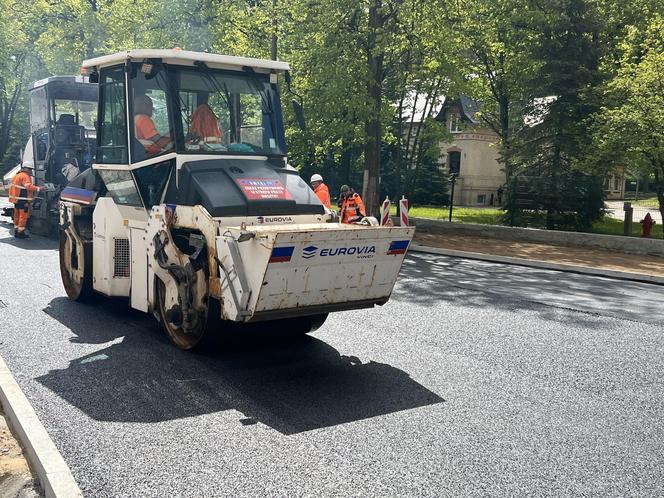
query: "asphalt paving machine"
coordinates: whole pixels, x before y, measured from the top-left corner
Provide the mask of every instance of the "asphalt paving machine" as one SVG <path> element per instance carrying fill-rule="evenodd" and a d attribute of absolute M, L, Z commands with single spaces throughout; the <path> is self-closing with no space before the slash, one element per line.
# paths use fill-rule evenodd
<path fill-rule="evenodd" d="M 29 86 L 30 104 L 30 119 L 31 133 L 22 156 L 22 164 L 28 163 L 34 167 L 34 184 L 46 187 L 34 199 L 31 204 L 31 215 L 28 226 L 31 232 L 47 236 L 57 234 L 59 218 L 58 203 L 60 193 L 70 180 L 92 165 L 96 142 L 95 122 L 97 110 L 97 84 L 90 83 L 87 78 L 80 76 L 54 76 L 34 82 Z M 3 188 L 8 188 L 12 178 L 20 169 L 20 164 L 3 176 Z M 3 214 L 11 217 L 13 208 L 5 208 Z"/>
<path fill-rule="evenodd" d="M 174 50 L 133 50 L 84 61 L 90 80 L 99 82 L 98 136 L 95 163 L 62 190 L 60 208 L 60 264 L 63 283 L 69 298 L 82 301 L 95 292 L 108 296 L 128 296 L 131 308 L 154 314 L 173 343 L 181 349 L 194 348 L 206 337 L 243 324 L 262 324 L 269 330 L 283 329 L 293 333 L 307 333 L 321 326 L 329 312 L 370 307 L 387 303 L 414 232 L 413 227 L 380 227 L 372 217 L 357 224 L 340 224 L 334 213 L 325 208 L 295 169 L 288 164 L 277 77 L 290 71 L 283 62 Z"/>

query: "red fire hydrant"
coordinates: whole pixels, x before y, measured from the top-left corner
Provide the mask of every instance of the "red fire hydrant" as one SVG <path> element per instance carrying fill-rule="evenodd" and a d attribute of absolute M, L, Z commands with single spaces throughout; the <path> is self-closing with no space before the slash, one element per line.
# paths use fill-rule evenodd
<path fill-rule="evenodd" d="M 651 216 L 649 212 L 648 212 L 644 218 L 644 219 L 640 221 L 640 222 L 642 226 L 642 237 L 647 238 L 650 236 L 651 231 L 652 227 L 656 224 L 656 222 Z"/>

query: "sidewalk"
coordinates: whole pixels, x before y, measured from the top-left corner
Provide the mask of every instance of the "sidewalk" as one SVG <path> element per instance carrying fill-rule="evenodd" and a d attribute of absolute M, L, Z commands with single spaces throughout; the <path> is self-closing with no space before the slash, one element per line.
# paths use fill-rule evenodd
<path fill-rule="evenodd" d="M 636 255 L 598 249 L 552 245 L 536 243 L 501 240 L 479 237 L 452 235 L 441 235 L 416 232 L 414 243 L 419 245 L 449 250 L 508 257 L 512 258 L 585 268 L 632 273 L 664 278 L 664 258 L 653 256 Z"/>

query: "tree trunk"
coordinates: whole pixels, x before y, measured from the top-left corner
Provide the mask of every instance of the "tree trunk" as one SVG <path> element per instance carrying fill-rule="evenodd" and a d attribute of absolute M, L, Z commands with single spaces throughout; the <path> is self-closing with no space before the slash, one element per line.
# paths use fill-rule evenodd
<path fill-rule="evenodd" d="M 340 180 L 342 184 L 350 184 L 350 176 L 352 161 L 352 145 L 347 136 L 342 137 L 341 146 L 342 148 L 341 153 L 340 176 Z"/>
<path fill-rule="evenodd" d="M 362 195 L 367 211 L 367 215 L 374 215 L 378 212 L 379 196 L 380 159 L 382 132 L 380 120 L 381 116 L 383 69 L 384 54 L 380 51 L 376 53 L 378 30 L 384 25 L 384 19 L 381 14 L 382 0 L 373 0 L 369 10 L 369 28 L 367 44 L 367 64 L 368 74 L 367 91 L 369 103 L 369 114 L 365 122 L 366 143 L 365 148 L 365 162 Z"/>
<path fill-rule="evenodd" d="M 25 68 L 24 64 L 24 57 L 19 57 L 16 61 L 13 72 L 18 83 L 12 88 L 5 87 L 5 80 L 0 80 L 0 94 L 3 94 L 0 98 L 0 161 L 2 161 L 9 147 L 10 135 L 20 95 Z"/>
<path fill-rule="evenodd" d="M 507 185 L 513 174 L 511 164 L 511 139 L 509 125 L 509 99 L 507 95 L 502 94 L 499 100 L 499 116 L 501 131 L 501 139 L 502 143 L 501 152 L 502 160 L 504 168 Z"/>

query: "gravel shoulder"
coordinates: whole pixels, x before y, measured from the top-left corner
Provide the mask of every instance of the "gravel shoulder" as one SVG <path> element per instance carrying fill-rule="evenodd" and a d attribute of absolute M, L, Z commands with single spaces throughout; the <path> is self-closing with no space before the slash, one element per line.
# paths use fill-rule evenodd
<path fill-rule="evenodd" d="M 8 426 L 2 409 L 0 407 L 0 497 L 5 498 L 34 498 L 43 496 L 35 479 L 32 474 L 22 449 L 20 445 L 11 432 Z"/>

